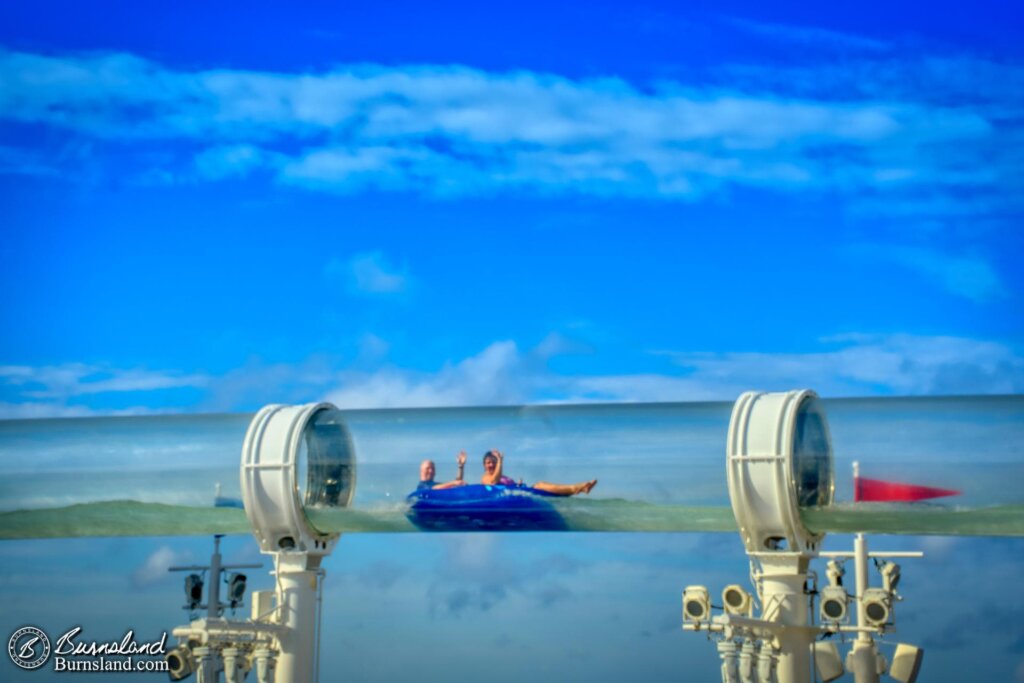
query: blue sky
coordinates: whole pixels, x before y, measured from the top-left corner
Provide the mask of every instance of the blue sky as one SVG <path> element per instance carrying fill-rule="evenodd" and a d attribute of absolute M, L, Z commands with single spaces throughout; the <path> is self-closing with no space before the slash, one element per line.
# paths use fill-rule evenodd
<path fill-rule="evenodd" d="M 0 37 L 0 200 L 4 214 L 2 327 L 13 332 L 0 339 L 0 412 L 10 417 L 171 410 L 248 410 L 268 401 L 331 397 L 347 405 L 498 403 L 538 400 L 731 398 L 744 388 L 810 384 L 826 395 L 1019 392 L 1024 383 L 1020 315 L 1021 122 L 1024 86 L 1019 17 L 1008 7 L 928 12 L 886 5 L 881 16 L 859 10 L 812 17 L 796 6 L 763 11 L 740 5 L 682 10 L 658 6 L 464 7 L 312 8 L 282 16 L 267 5 L 242 13 L 185 6 L 172 12 L 112 4 L 105 16 L 59 4 L 5 8 Z"/>
<path fill-rule="evenodd" d="M 803 3 L 630 4 L 393 4 L 377 7 L 318 3 L 284 13 L 274 3 L 214 7 L 186 2 L 167 8 L 108 2 L 101 13 L 80 3 L 39 2 L 0 9 L 0 418 L 163 412 L 248 411 L 270 402 L 330 400 L 343 407 L 495 404 L 546 401 L 733 400 L 742 390 L 812 387 L 825 396 L 1021 393 L 1024 389 L 1024 328 L 1021 309 L 1024 199 L 1024 42 L 1020 9 L 1011 3 L 876 4 L 808 9 Z M 132 561 L 143 565 L 164 546 L 150 538 Z M 96 548 L 77 544 L 79 562 L 99 562 Z M 638 556 L 656 555 L 659 540 L 649 538 Z M 363 552 L 397 552 L 392 539 Z M 14 556 L 36 545 L 4 544 Z"/>

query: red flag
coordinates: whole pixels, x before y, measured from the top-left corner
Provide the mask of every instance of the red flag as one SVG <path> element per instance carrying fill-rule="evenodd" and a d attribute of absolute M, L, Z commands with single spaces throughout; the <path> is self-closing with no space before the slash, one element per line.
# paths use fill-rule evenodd
<path fill-rule="evenodd" d="M 854 481 L 854 502 L 910 502 L 948 496 L 959 495 L 960 491 L 866 478 L 855 476 Z"/>

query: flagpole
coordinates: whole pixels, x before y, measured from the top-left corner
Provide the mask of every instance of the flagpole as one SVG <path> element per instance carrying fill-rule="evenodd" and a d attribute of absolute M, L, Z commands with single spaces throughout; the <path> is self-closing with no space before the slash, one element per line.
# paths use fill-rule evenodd
<path fill-rule="evenodd" d="M 860 477 L 859 470 L 859 461 L 854 460 L 852 465 L 853 469 L 854 497 L 854 502 L 859 502 L 861 498 L 861 490 L 859 478 Z"/>

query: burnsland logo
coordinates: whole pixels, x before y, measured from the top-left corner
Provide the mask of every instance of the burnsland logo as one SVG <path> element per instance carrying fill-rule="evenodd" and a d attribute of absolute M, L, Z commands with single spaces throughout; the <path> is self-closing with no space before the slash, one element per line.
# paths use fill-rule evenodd
<path fill-rule="evenodd" d="M 22 669 L 33 670 L 42 667 L 53 654 L 54 671 L 85 671 L 126 672 L 167 671 L 167 665 L 162 656 L 166 651 L 166 631 L 159 639 L 149 642 L 136 642 L 134 630 L 128 630 L 119 641 L 103 642 L 81 640 L 82 627 L 77 626 L 62 634 L 52 646 L 48 637 L 41 629 L 33 626 L 25 626 L 14 632 L 8 641 L 8 653 L 14 663 Z"/>
<path fill-rule="evenodd" d="M 31 670 L 37 669 L 47 662 L 51 653 L 50 641 L 43 631 L 33 626 L 25 626 L 15 631 L 10 637 L 8 645 L 8 653 L 14 663 L 22 669 Z"/>

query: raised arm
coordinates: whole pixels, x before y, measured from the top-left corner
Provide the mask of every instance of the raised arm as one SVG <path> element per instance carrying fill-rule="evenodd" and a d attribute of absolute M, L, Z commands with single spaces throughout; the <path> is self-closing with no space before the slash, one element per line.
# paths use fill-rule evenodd
<path fill-rule="evenodd" d="M 464 468 L 466 460 L 466 455 L 464 451 L 460 451 L 457 457 L 458 473 L 456 479 L 445 483 L 435 485 L 433 489 L 449 489 L 465 485 L 464 476 Z"/>
<path fill-rule="evenodd" d="M 503 467 L 503 454 L 496 449 L 492 449 L 485 459 L 485 472 L 481 479 L 481 483 L 489 485 L 494 485 L 499 483 L 502 477 Z M 488 469 L 486 462 L 492 455 L 496 462 L 493 469 Z"/>

